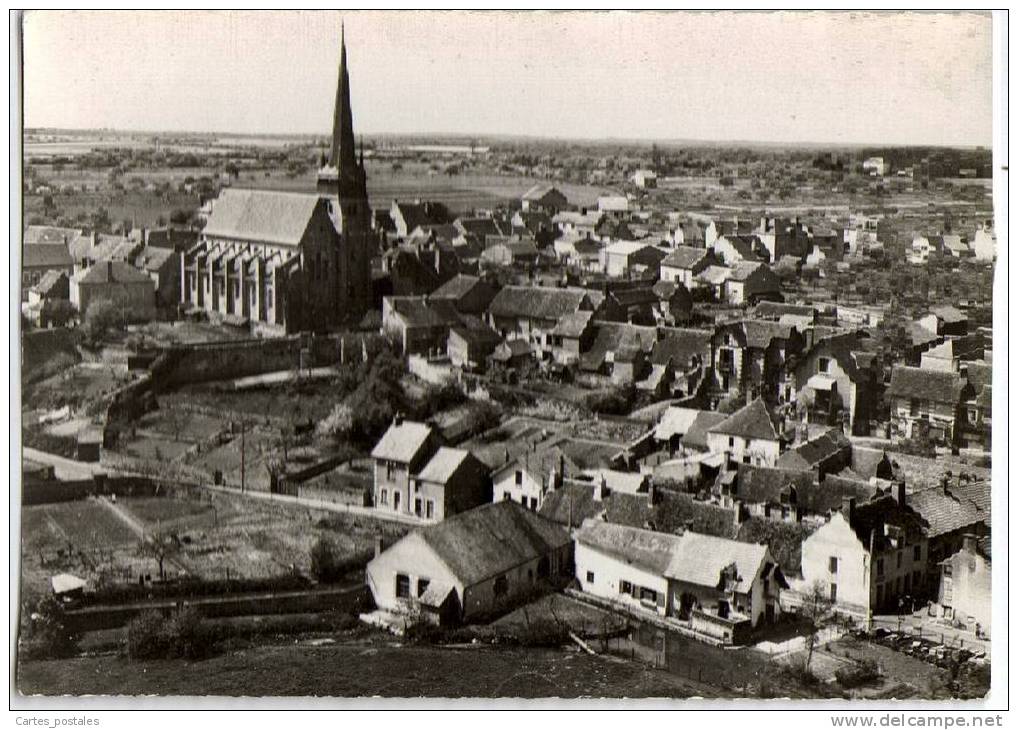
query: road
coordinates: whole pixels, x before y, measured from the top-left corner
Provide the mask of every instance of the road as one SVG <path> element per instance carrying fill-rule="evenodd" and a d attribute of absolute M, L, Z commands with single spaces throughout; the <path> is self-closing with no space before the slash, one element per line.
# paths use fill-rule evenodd
<path fill-rule="evenodd" d="M 974 631 L 970 630 L 959 629 L 939 622 L 937 618 L 929 616 L 924 612 L 918 612 L 911 615 L 904 615 L 900 617 L 900 628 L 898 615 L 873 616 L 873 628 L 884 628 L 894 631 L 900 631 L 943 643 L 953 647 L 960 647 L 975 651 L 985 651 L 989 657 L 990 649 L 990 640 L 976 637 Z"/>
<path fill-rule="evenodd" d="M 105 474 L 109 471 L 99 463 L 81 462 L 54 454 L 37 450 L 29 447 L 23 447 L 23 458 L 55 467 L 55 477 L 65 480 L 74 480 L 87 479 L 97 474 Z"/>

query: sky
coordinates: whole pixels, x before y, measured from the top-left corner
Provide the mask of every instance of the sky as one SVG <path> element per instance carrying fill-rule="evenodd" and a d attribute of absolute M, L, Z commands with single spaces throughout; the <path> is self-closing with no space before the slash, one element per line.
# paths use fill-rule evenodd
<path fill-rule="evenodd" d="M 828 12 L 482 12 L 184 11 L 142 12 L 28 11 L 24 21 L 24 126 L 131 130 L 293 134 L 330 132 L 338 66 L 340 22 L 345 22 L 355 129 L 357 133 L 511 135 L 573 138 L 678 139 L 791 143 L 989 145 L 992 141 L 992 21 L 989 14 Z"/>

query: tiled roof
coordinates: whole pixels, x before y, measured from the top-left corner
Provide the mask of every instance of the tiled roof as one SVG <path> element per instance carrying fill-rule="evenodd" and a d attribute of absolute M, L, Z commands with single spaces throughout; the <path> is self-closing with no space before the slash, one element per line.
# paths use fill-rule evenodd
<path fill-rule="evenodd" d="M 962 493 L 957 493 L 954 488 L 933 487 L 909 494 L 906 499 L 907 504 L 920 514 L 928 524 L 927 534 L 931 538 L 983 523 L 989 525 L 990 514 Z"/>
<path fill-rule="evenodd" d="M 832 428 L 824 433 L 780 455 L 776 463 L 777 468 L 790 469 L 813 469 L 829 458 L 852 448 L 851 442 L 840 429 Z"/>
<path fill-rule="evenodd" d="M 992 364 L 978 361 L 965 362 L 966 372 L 966 381 L 978 392 L 983 386 L 992 384 Z"/>
<path fill-rule="evenodd" d="M 75 275 L 74 280 L 80 284 L 133 283 L 153 283 L 148 276 L 129 264 L 118 261 L 100 261 L 83 272 Z"/>
<path fill-rule="evenodd" d="M 66 245 L 61 243 L 34 243 L 23 247 L 22 264 L 24 268 L 40 268 L 44 267 L 52 269 L 70 269 L 74 263 Z"/>
<path fill-rule="evenodd" d="M 892 371 L 888 394 L 893 397 L 922 399 L 940 403 L 955 404 L 959 402 L 963 386 L 963 382 L 957 373 L 931 370 L 901 365 L 895 365 Z"/>
<path fill-rule="evenodd" d="M 571 539 L 567 531 L 560 526 L 512 501 L 499 501 L 457 514 L 420 531 L 421 538 L 432 548 L 451 571 L 466 586 L 471 586 L 507 572 L 569 544 Z"/>
<path fill-rule="evenodd" d="M 444 299 L 431 300 L 422 296 L 397 296 L 386 298 L 393 311 L 401 317 L 409 328 L 423 328 L 451 326 L 461 323 L 461 318 L 452 301 Z"/>
<path fill-rule="evenodd" d="M 488 309 L 490 314 L 499 317 L 521 317 L 557 321 L 564 315 L 579 310 L 585 301 L 589 301 L 588 292 L 578 289 L 518 286 L 508 286 L 502 288 L 491 302 Z"/>
<path fill-rule="evenodd" d="M 687 447 L 705 450 L 708 448 L 706 436 L 708 431 L 722 422 L 726 419 L 725 414 L 711 411 L 701 411 L 697 416 L 687 432 L 683 440 L 683 444 Z"/>
<path fill-rule="evenodd" d="M 212 210 L 203 231 L 203 237 L 210 238 L 217 237 L 295 246 L 301 241 L 316 207 L 322 199 L 317 195 L 274 191 L 227 188 L 212 203 Z"/>
<path fill-rule="evenodd" d="M 709 432 L 742 437 L 747 439 L 778 440 L 780 435 L 771 412 L 761 398 L 756 398 L 752 402 L 733 413 L 716 425 L 710 428 Z"/>
<path fill-rule="evenodd" d="M 861 542 L 868 550 L 872 536 L 874 548 L 879 551 L 884 549 L 889 536 L 887 528 L 903 532 L 906 536 L 910 533 L 917 537 L 924 531 L 925 524 L 920 515 L 907 505 L 901 506 L 892 495 L 882 495 L 855 507 L 849 524 Z"/>
<path fill-rule="evenodd" d="M 407 463 L 413 461 L 433 433 L 433 429 L 430 425 L 418 422 L 404 421 L 401 424 L 392 424 L 371 452 L 372 458 Z"/>
<path fill-rule="evenodd" d="M 571 338 L 578 338 L 588 329 L 594 312 L 586 311 L 579 311 L 567 314 L 559 319 L 552 333 L 559 336 Z"/>
<path fill-rule="evenodd" d="M 664 364 L 670 358 L 675 365 L 684 367 L 691 361 L 693 357 L 698 356 L 705 362 L 710 361 L 711 345 L 711 334 L 708 330 L 692 329 L 671 329 L 665 331 L 662 337 L 654 345 L 650 361 L 655 364 Z"/>
<path fill-rule="evenodd" d="M 735 474 L 734 487 L 734 497 L 748 503 L 779 504 L 783 502 L 782 495 L 791 495 L 790 489 L 794 488 L 797 494 L 808 491 L 814 482 L 814 475 L 810 473 L 743 464 L 739 464 Z"/>
<path fill-rule="evenodd" d="M 592 519 L 587 519 L 575 534 L 576 542 L 613 557 L 619 558 L 637 567 L 657 575 L 664 575 L 671 565 L 673 553 L 678 549 L 682 537 L 675 535 Z"/>
<path fill-rule="evenodd" d="M 429 295 L 429 299 L 453 299 L 457 300 L 465 296 L 477 285 L 482 281 L 478 277 L 464 274 L 458 274 L 439 287 Z"/>
<path fill-rule="evenodd" d="M 734 589 L 742 593 L 748 590 L 752 581 L 758 574 L 767 555 L 767 546 L 686 531 L 681 537 L 670 556 L 669 564 L 664 573 L 667 577 L 688 583 L 714 588 L 718 587 L 724 569 L 734 563 L 738 580 Z"/>
<path fill-rule="evenodd" d="M 66 248 L 69 243 L 81 235 L 81 230 L 72 228 L 51 226 L 41 226 L 33 225 L 26 228 L 23 237 L 23 244 L 61 244 Z"/>
<path fill-rule="evenodd" d="M 676 246 L 661 262 L 661 266 L 682 269 L 690 269 L 710 254 L 707 249 L 688 246 Z"/>
<path fill-rule="evenodd" d="M 753 312 L 755 317 L 764 318 L 779 318 L 784 315 L 790 314 L 802 317 L 813 318 L 815 315 L 815 307 L 808 305 L 802 305 L 788 304 L 780 302 L 762 301 L 754 308 Z"/>
<path fill-rule="evenodd" d="M 669 406 L 663 413 L 654 431 L 654 438 L 658 440 L 667 440 L 676 435 L 682 436 L 686 434 L 702 411 L 696 409 L 673 406 Z"/>
<path fill-rule="evenodd" d="M 32 287 L 32 290 L 43 296 L 48 296 L 53 289 L 62 281 L 67 282 L 67 276 L 65 272 L 51 269 L 45 272 L 37 284 Z"/>
<path fill-rule="evenodd" d="M 599 491 L 593 483 L 567 480 L 560 487 L 547 493 L 543 499 L 539 514 L 559 524 L 575 527 L 582 524 L 584 520 L 601 515 L 605 509 L 605 503 L 597 498 Z"/>
<path fill-rule="evenodd" d="M 746 280 L 759 269 L 766 266 L 760 262 L 743 261 L 735 264 L 732 269 L 729 279 L 737 282 Z"/>
<path fill-rule="evenodd" d="M 468 451 L 442 446 L 428 462 L 418 475 L 419 480 L 441 484 L 446 484 L 451 477 L 464 461 L 472 457 Z"/>
<path fill-rule="evenodd" d="M 826 475 L 822 483 L 811 485 L 808 489 L 799 490 L 797 503 L 801 511 L 811 514 L 823 516 L 833 511 L 841 509 L 846 497 L 855 498 L 860 503 L 872 499 L 877 493 L 877 487 L 864 480 L 848 478 L 838 475 Z"/>

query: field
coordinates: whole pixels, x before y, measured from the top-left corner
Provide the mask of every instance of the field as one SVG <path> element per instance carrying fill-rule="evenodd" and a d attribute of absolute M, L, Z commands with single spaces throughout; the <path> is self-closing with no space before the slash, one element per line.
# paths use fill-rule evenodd
<path fill-rule="evenodd" d="M 310 548 L 321 535 L 334 542 L 338 556 L 345 559 L 372 549 L 377 534 L 390 543 L 406 532 L 405 527 L 370 519 L 197 490 L 181 490 L 172 495 L 153 497 L 120 497 L 114 505 L 88 500 L 22 508 L 23 562 L 23 591 L 29 596 L 38 596 L 47 589 L 49 576 L 66 571 L 88 580 L 93 587 L 102 581 L 136 580 L 139 573 L 158 574 L 155 561 L 139 556 L 140 537 L 130 526 L 139 524 L 149 533 L 160 531 L 177 535 L 180 545 L 167 569 L 171 576 L 181 572 L 209 579 L 270 577 L 289 573 L 295 569 L 310 573 Z"/>
<path fill-rule="evenodd" d="M 576 651 L 474 648 L 458 649 L 422 646 L 394 646 L 388 643 L 354 642 L 329 646 L 292 645 L 266 646 L 231 653 L 195 664 L 176 660 L 133 662 L 114 656 L 23 663 L 18 667 L 17 687 L 22 694 L 171 695 L 367 697 L 604 697 L 608 698 L 716 696 L 713 689 L 637 663 L 592 656 Z"/>
<path fill-rule="evenodd" d="M 70 405 L 75 408 L 101 397 L 132 381 L 134 377 L 114 366 L 84 362 L 73 365 L 40 380 L 23 384 L 22 393 L 23 403 L 31 404 L 33 408 L 44 410 L 60 408 L 64 405 Z"/>
<path fill-rule="evenodd" d="M 223 413 L 224 419 L 229 417 L 229 413 L 242 413 L 257 417 L 289 418 L 295 414 L 317 421 L 327 416 L 343 396 L 329 379 L 305 381 L 298 386 L 285 385 L 246 390 L 242 392 L 220 388 L 210 385 L 188 385 L 160 398 L 160 400 L 182 402 L 211 409 Z"/>

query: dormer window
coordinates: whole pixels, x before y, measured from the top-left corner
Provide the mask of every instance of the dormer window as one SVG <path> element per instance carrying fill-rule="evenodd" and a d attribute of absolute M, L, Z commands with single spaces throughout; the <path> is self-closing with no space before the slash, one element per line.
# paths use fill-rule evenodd
<path fill-rule="evenodd" d="M 830 358 L 823 357 L 818 358 L 817 369 L 818 373 L 828 373 L 830 369 Z"/>

